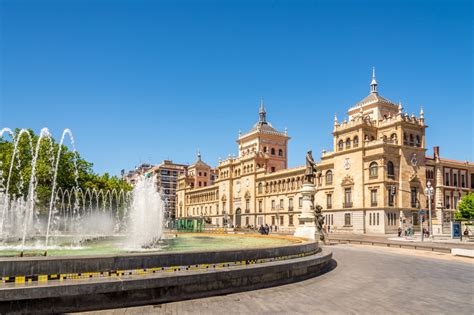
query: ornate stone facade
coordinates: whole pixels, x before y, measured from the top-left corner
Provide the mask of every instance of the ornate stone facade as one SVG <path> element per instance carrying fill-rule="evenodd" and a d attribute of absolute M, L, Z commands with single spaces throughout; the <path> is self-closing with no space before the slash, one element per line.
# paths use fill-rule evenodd
<path fill-rule="evenodd" d="M 419 229 L 419 209 L 427 209 L 427 199 L 424 192 L 427 180 L 431 180 L 435 188 L 433 208 L 433 230 L 436 235 L 445 232 L 453 209 L 446 209 L 446 200 L 451 200 L 451 206 L 463 195 L 474 190 L 474 166 L 472 162 L 449 161 L 438 157 L 426 157 L 424 113 L 422 109 L 419 116 L 405 114 L 401 104 L 396 104 L 379 95 L 374 71 L 368 96 L 347 111 L 348 118 L 339 123 L 335 116 L 333 134 L 334 149 L 330 152 L 324 151 L 318 164 L 315 203 L 322 206 L 327 224 L 332 232 L 369 233 L 395 233 L 399 226 L 405 227 L 412 226 Z M 287 169 L 287 146 L 289 138 L 286 130 L 282 132 L 275 129 L 267 122 L 265 109 L 262 101 L 259 113 L 259 120 L 252 130 L 238 137 L 239 156 L 222 160 L 214 170 L 203 163 L 199 157 L 195 167 L 201 167 L 201 173 L 215 176 L 199 180 L 199 174 L 191 172 L 194 166 L 189 167 L 187 174 L 178 179 L 178 200 L 177 217 L 204 217 L 215 225 L 256 226 L 263 224 L 276 225 L 286 229 L 293 229 L 298 223 L 298 216 L 301 212 L 302 200 L 300 192 L 304 177 L 305 166 Z M 450 176 L 451 181 L 447 185 L 444 176 Z M 198 182 L 206 183 L 196 188 Z"/>

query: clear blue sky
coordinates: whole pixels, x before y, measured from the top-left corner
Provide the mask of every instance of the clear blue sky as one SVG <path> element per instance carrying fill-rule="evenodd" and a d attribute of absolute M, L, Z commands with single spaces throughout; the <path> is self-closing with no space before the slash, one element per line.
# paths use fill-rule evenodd
<path fill-rule="evenodd" d="M 264 97 L 270 122 L 279 129 L 288 128 L 290 136 L 290 166 L 303 164 L 306 150 L 312 148 L 318 157 L 322 149 L 332 149 L 332 129 L 334 112 L 342 119 L 348 108 L 368 94 L 372 66 L 376 66 L 380 94 L 396 102 L 401 101 L 408 112 L 418 113 L 423 104 L 427 125 L 427 146 L 440 145 L 442 157 L 473 161 L 473 5 L 469 1 L 219 1 L 81 1 L 0 0 L 1 25 L 0 86 L 0 127 L 28 127 L 37 131 L 48 126 L 57 138 L 66 126 L 74 131 L 78 149 L 85 158 L 93 162 L 97 172 L 109 171 L 114 174 L 146 161 L 156 163 L 168 158 L 178 162 L 194 162 L 197 148 L 209 164 L 215 165 L 218 158 L 237 152 L 236 140 L 239 129 L 246 132 L 256 122 L 260 98 Z"/>

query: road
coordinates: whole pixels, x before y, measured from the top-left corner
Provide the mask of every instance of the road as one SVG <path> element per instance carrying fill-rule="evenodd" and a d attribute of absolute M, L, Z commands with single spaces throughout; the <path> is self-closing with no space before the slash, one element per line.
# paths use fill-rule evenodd
<path fill-rule="evenodd" d="M 466 258 L 457 258 L 447 254 L 422 252 L 412 250 L 383 248 L 368 246 L 338 245 L 330 247 L 337 262 L 336 268 L 319 277 L 293 284 L 260 290 L 186 301 L 140 307 L 94 312 L 98 314 L 142 314 L 146 313 L 165 314 L 345 314 L 448 314 L 474 314 L 474 260 Z"/>

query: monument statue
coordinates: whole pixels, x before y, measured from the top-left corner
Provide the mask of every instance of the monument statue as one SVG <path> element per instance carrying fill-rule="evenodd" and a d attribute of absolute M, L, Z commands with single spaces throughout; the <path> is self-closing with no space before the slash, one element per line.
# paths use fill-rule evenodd
<path fill-rule="evenodd" d="M 304 178 L 304 182 L 307 183 L 314 183 L 315 174 L 317 170 L 316 166 L 316 162 L 315 164 L 312 154 L 312 152 L 311 150 L 307 152 L 306 159 L 306 168 Z"/>
<path fill-rule="evenodd" d="M 314 208 L 314 214 L 316 226 L 317 233 L 319 234 L 319 239 L 325 243 L 326 243 L 326 238 L 327 240 L 326 234 L 324 230 L 324 221 L 325 219 L 323 215 L 322 214 L 322 208 L 320 205 L 316 205 Z"/>

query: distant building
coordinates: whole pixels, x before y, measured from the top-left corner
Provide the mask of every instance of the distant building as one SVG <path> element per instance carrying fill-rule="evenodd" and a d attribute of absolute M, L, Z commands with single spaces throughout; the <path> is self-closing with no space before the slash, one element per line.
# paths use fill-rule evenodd
<path fill-rule="evenodd" d="M 423 108 L 418 116 L 404 112 L 401 104 L 396 104 L 379 95 L 374 71 L 370 87 L 370 94 L 347 111 L 348 118 L 340 122 L 334 117 L 333 138 L 333 151 L 323 151 L 317 168 L 315 203 L 322 206 L 326 223 L 334 233 L 396 233 L 398 227 L 411 227 L 420 232 L 420 210 L 429 208 L 425 191 L 428 180 L 433 185 L 434 193 L 432 204 L 433 234 L 449 233 L 454 212 L 460 199 L 468 193 L 474 191 L 474 163 L 449 160 L 439 157 L 439 147 L 434 148 L 434 157 L 426 157 L 425 122 Z M 252 130 L 238 137 L 239 156 L 220 161 L 215 171 L 201 160 L 201 156 L 178 181 L 178 218 L 205 217 L 214 224 L 241 226 L 268 224 L 291 229 L 298 225 L 298 216 L 301 212 L 302 198 L 300 191 L 304 178 L 305 166 L 287 169 L 287 146 L 289 138 L 287 132 L 277 131 L 267 120 L 263 101 L 259 112 L 259 119 Z M 216 175 L 214 179 L 209 178 L 211 173 Z"/>
<path fill-rule="evenodd" d="M 178 176 L 185 174 L 185 173 L 189 165 L 181 164 L 176 164 L 169 160 L 165 160 L 158 165 L 153 165 L 145 163 L 139 166 L 134 170 L 129 172 L 124 175 L 124 179 L 129 183 L 133 185 L 135 184 L 139 176 L 156 176 L 156 181 L 157 191 L 159 191 L 163 200 L 164 204 L 165 217 L 173 219 L 175 218 L 176 204 L 176 194 L 177 180 Z"/>

